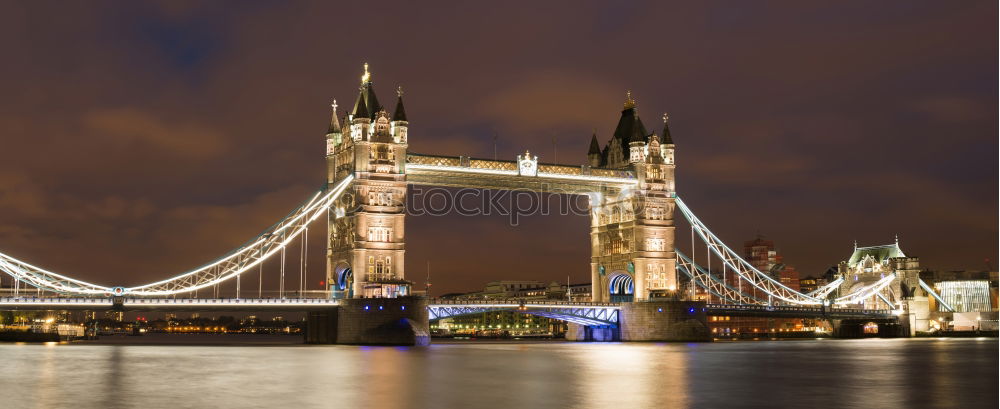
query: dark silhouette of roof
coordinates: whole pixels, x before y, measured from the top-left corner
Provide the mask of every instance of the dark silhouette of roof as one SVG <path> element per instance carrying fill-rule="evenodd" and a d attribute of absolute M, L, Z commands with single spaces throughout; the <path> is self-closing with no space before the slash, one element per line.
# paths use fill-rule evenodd
<path fill-rule="evenodd" d="M 664 112 L 663 121 L 664 119 L 663 134 L 663 139 L 662 143 L 668 145 L 673 144 L 672 137 L 668 126 L 669 116 Z"/>
<path fill-rule="evenodd" d="M 392 119 L 394 121 L 407 121 L 402 97 L 402 92 L 401 88 L 398 88 L 397 91 L 398 98 L 395 110 Z"/>
<path fill-rule="evenodd" d="M 592 136 L 588 153 L 588 155 L 596 154 L 599 155 L 602 153 L 601 150 L 599 143 L 596 136 L 596 130 L 595 132 Z"/>
<path fill-rule="evenodd" d="M 336 133 L 341 133 L 341 129 L 339 121 L 337 115 L 337 107 L 336 100 L 334 100 L 332 106 L 332 116 L 329 127 L 327 134 L 331 134 Z"/>
<path fill-rule="evenodd" d="M 378 101 L 371 81 L 367 81 L 361 85 L 360 92 L 352 113 L 354 118 L 366 117 L 373 121 L 377 113 L 383 109 Z"/>

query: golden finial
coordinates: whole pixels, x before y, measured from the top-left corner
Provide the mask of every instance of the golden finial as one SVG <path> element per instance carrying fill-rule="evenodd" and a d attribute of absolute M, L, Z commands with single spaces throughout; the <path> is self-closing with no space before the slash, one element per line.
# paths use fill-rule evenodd
<path fill-rule="evenodd" d="M 331 106 L 332 107 L 334 112 L 336 112 L 338 105 L 336 99 L 333 99 Z"/>
<path fill-rule="evenodd" d="M 403 91 L 401 86 L 397 86 L 396 93 L 397 91 L 397 96 L 400 97 L 403 95 Z"/>
<path fill-rule="evenodd" d="M 635 102 L 632 97 L 631 95 L 631 91 L 627 89 L 626 96 L 626 100 L 624 104 L 624 109 L 630 109 L 635 107 Z"/>
<path fill-rule="evenodd" d="M 370 73 L 368 69 L 368 63 L 364 63 L 364 74 L 362 75 L 361 80 L 362 84 L 364 84 L 370 82 Z"/>
<path fill-rule="evenodd" d="M 666 124 L 668 122 L 669 116 L 667 113 L 664 113 L 663 116 L 663 122 Z"/>

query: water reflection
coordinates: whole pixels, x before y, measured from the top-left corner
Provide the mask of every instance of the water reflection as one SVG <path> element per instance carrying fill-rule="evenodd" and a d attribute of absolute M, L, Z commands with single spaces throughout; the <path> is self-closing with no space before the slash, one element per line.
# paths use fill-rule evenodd
<path fill-rule="evenodd" d="M 6 408 L 61 407 L 102 408 L 244 407 L 511 408 L 614 408 L 787 407 L 842 408 L 997 407 L 997 339 L 933 339 L 873 340 L 847 341 L 721 342 L 705 344 L 499 343 L 440 344 L 425 348 L 327 346 L 282 346 L 22 345 L 0 344 L 0 406 Z"/>

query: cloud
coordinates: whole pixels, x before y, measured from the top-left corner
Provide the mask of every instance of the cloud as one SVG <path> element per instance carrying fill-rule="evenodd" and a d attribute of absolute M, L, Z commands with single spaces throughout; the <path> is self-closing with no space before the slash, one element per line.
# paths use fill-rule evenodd
<path fill-rule="evenodd" d="M 228 146 L 228 140 L 221 135 L 203 126 L 188 122 L 168 122 L 143 111 L 127 109 L 106 109 L 87 113 L 83 118 L 84 125 L 96 134 L 101 135 L 105 143 L 121 145 L 142 145 L 149 148 L 165 151 L 176 155 L 202 158 L 217 155 L 225 151 Z"/>
<path fill-rule="evenodd" d="M 624 90 L 618 89 L 609 82 L 577 73 L 567 72 L 534 74 L 501 88 L 495 94 L 487 96 L 479 104 L 476 113 L 486 120 L 496 123 L 502 123 L 518 130 L 533 130 L 577 126 L 583 124 L 604 125 L 614 100 L 612 95 L 619 95 L 619 99 L 624 100 Z"/>
<path fill-rule="evenodd" d="M 990 109 L 978 101 L 970 98 L 960 97 L 930 97 L 917 100 L 912 103 L 912 109 L 917 112 L 924 114 L 936 121 L 949 122 L 964 122 L 982 119 L 990 115 Z"/>

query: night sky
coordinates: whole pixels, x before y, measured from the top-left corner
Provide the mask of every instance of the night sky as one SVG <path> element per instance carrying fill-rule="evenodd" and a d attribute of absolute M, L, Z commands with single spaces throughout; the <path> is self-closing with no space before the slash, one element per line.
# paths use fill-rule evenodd
<path fill-rule="evenodd" d="M 592 129 L 605 144 L 615 126 L 628 88 L 648 129 L 660 131 L 662 112 L 669 112 L 677 153 L 678 192 L 708 226 L 735 248 L 759 233 L 776 242 L 787 263 L 812 276 L 850 255 L 853 245 L 890 244 L 897 233 L 903 250 L 932 269 L 985 269 L 987 257 L 995 265 L 998 246 L 997 7 L 996 1 L 907 1 L 658 3 L 389 2 L 162 2 L 2 2 L 0 10 L 0 251 L 49 269 L 105 285 L 137 285 L 197 267 L 229 251 L 274 223 L 323 183 L 324 141 L 332 98 L 353 106 L 363 62 L 369 62 L 380 102 L 392 107 L 396 85 L 404 86 L 412 152 L 493 157 L 492 134 L 499 134 L 499 157 L 509 159 L 528 148 L 550 162 L 556 137 L 559 163 L 584 164 Z M 503 217 L 422 216 L 407 219 L 407 276 L 422 288 L 426 262 L 431 261 L 435 293 L 479 289 L 486 281 L 502 279 L 589 280 L 589 228 L 586 216 L 529 216 L 514 230 Z M 315 289 L 323 275 L 322 228 L 312 229 L 308 280 Z M 680 223 L 678 241 L 686 244 L 686 226 Z"/>

